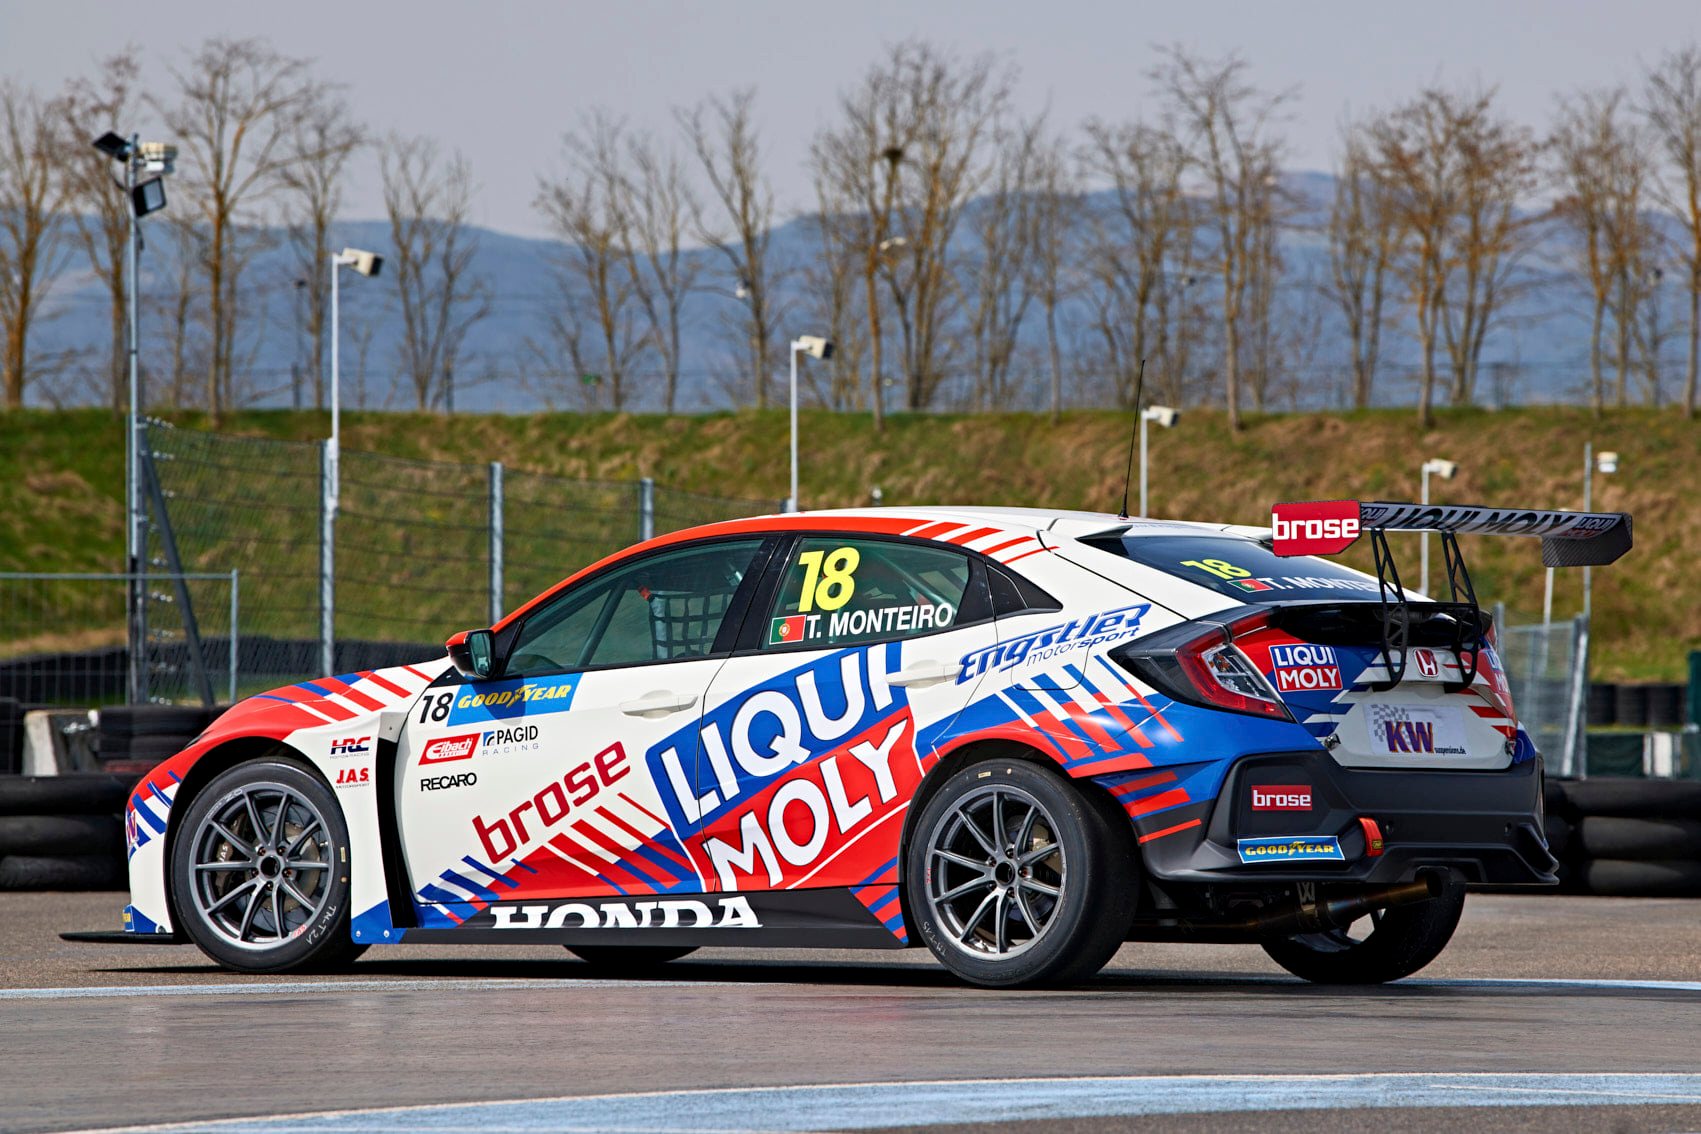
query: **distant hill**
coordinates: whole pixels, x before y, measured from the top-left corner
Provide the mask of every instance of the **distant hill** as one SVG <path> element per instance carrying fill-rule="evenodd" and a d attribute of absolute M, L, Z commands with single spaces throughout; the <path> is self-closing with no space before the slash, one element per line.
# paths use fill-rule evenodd
<path fill-rule="evenodd" d="M 582 392 L 572 378 L 524 378 L 524 372 L 567 367 L 561 357 L 540 358 L 527 343 L 548 347 L 547 316 L 557 293 L 552 266 L 564 250 L 553 242 L 479 229 L 475 270 L 493 290 L 491 313 L 467 338 L 456 409 L 508 412 L 580 407 Z M 1519 292 L 1486 342 L 1479 400 L 1487 404 L 1579 401 L 1587 397 L 1587 303 L 1557 237 L 1549 234 L 1520 268 Z M 1285 279 L 1281 300 L 1291 319 L 1316 323 L 1316 352 L 1303 362 L 1302 389 L 1283 403 L 1317 408 L 1338 403 L 1347 355 L 1340 319 L 1315 289 L 1329 271 L 1324 225 L 1335 181 L 1328 173 L 1289 174 L 1286 182 L 1299 207 L 1293 223 L 1280 237 Z M 253 312 L 244 319 L 240 352 L 262 406 L 289 406 L 292 368 L 303 358 L 293 284 L 297 274 L 291 253 L 274 239 L 274 247 L 257 255 L 244 278 Z M 738 305 L 725 257 L 710 248 L 689 254 L 701 268 L 699 290 L 688 299 L 680 409 L 699 410 L 731 407 L 740 363 L 729 326 Z M 359 331 L 370 322 L 364 405 L 380 409 L 390 393 L 398 335 L 393 276 L 345 280 L 343 366 L 347 405 L 361 405 Z M 107 315 L 105 292 L 75 251 L 32 338 L 37 357 L 87 350 L 98 368 Z M 157 376 L 169 363 L 164 312 L 177 266 L 162 223 L 145 221 L 143 363 Z M 806 219 L 794 219 L 775 228 L 771 245 L 782 322 L 778 339 L 812 331 L 798 271 L 816 255 L 817 242 Z M 1378 401 L 1403 405 L 1415 397 L 1408 372 L 1416 363 L 1416 345 L 1398 322 L 1385 335 L 1385 366 Z M 332 246 L 352 245 L 388 254 L 391 233 L 383 221 L 355 221 L 337 225 Z M 1668 272 L 1660 301 L 1669 331 L 1677 332 L 1684 309 L 1675 272 Z M 1085 307 L 1077 300 L 1060 313 L 1066 341 L 1090 343 Z M 1035 308 L 1023 330 L 1024 366 L 1038 370 L 1043 332 Z M 1684 345 L 1674 333 L 1665 350 L 1665 387 L 1669 396 L 1680 386 Z M 412 408 L 411 395 L 396 389 L 389 408 Z M 639 398 L 633 408 L 659 408 L 659 395 Z M 1038 376 L 1031 385 L 1036 403 L 1047 384 Z"/>

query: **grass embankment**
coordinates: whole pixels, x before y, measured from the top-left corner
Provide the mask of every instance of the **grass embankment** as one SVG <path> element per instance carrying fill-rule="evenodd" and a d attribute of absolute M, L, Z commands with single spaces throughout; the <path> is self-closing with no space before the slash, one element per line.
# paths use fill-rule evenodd
<path fill-rule="evenodd" d="M 1598 422 L 1578 408 L 1537 408 L 1498 412 L 1448 411 L 1428 430 L 1419 429 L 1409 411 L 1270 416 L 1232 433 L 1219 413 L 1191 410 L 1177 429 L 1151 431 L 1151 508 L 1153 515 L 1262 524 L 1275 500 L 1312 498 L 1417 499 L 1418 464 L 1431 455 L 1458 461 L 1458 478 L 1431 483 L 1436 501 L 1531 507 L 1580 507 L 1583 443 L 1620 453 L 1620 472 L 1595 478 L 1595 505 L 1635 513 L 1637 547 L 1621 564 L 1594 572 L 1595 674 L 1609 680 L 1682 679 L 1687 651 L 1701 646 L 1701 427 L 1670 412 L 1619 411 Z M 1058 426 L 1033 415 L 900 415 L 875 435 L 867 417 L 807 412 L 802 417 L 802 492 L 806 506 L 863 505 L 878 485 L 887 504 L 958 502 L 1115 510 L 1128 443 L 1128 414 L 1072 412 Z M 669 418 L 647 415 L 438 416 L 345 414 L 345 447 L 431 460 L 488 461 L 565 476 L 617 480 L 647 475 L 670 487 L 729 496 L 782 497 L 787 489 L 787 418 L 778 411 Z M 92 411 L 0 413 L 0 570 L 117 570 L 122 560 L 123 431 L 110 412 Z M 1483 602 L 1503 601 L 1522 620 L 1539 615 L 1544 577 L 1535 541 L 1477 537 L 1464 545 Z M 322 438 L 328 429 L 324 413 L 252 412 L 227 418 L 224 431 L 293 439 Z M 1568 617 L 1581 605 L 1580 571 L 1561 572 L 1555 614 Z M 1416 536 L 1395 544 L 1411 583 L 1417 574 Z M 181 415 L 184 427 L 206 427 L 197 415 Z"/>

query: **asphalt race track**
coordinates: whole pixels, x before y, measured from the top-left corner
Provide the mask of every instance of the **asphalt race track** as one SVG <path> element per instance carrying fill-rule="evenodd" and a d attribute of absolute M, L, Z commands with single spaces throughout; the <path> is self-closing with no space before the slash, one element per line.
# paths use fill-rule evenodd
<path fill-rule="evenodd" d="M 920 950 L 900 954 L 727 951 L 692 955 L 651 981 L 601 979 L 557 948 L 373 950 L 342 977 L 240 978 L 213 968 L 194 949 L 65 944 L 58 930 L 112 928 L 123 899 L 117 894 L 0 894 L 0 1130 L 111 1129 L 184 1122 L 178 1129 L 233 1131 L 678 1131 L 879 1129 L 1069 1131 L 1701 1130 L 1701 905 L 1682 901 L 1473 895 L 1454 946 L 1419 978 L 1379 989 L 1322 989 L 1288 978 L 1251 947 L 1133 945 L 1091 985 L 1065 990 L 997 994 L 958 986 Z"/>

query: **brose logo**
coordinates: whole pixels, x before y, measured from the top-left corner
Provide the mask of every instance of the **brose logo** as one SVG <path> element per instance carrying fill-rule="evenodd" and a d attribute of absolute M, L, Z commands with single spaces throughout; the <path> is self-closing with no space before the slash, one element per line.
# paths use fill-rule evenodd
<path fill-rule="evenodd" d="M 1272 526 L 1274 537 L 1271 549 L 1278 556 L 1329 554 L 1341 551 L 1352 544 L 1361 534 L 1360 504 L 1351 500 L 1276 504 L 1272 510 Z"/>
<path fill-rule="evenodd" d="M 471 733 L 456 736 L 439 738 L 427 744 L 421 754 L 420 761 L 422 765 L 467 759 L 472 756 L 481 738 L 480 733 Z"/>
<path fill-rule="evenodd" d="M 1278 518 L 1274 522 L 1275 539 L 1279 541 L 1298 540 L 1356 540 L 1360 534 L 1360 521 L 1356 518 L 1289 520 Z"/>
<path fill-rule="evenodd" d="M 468 772 L 448 775 L 422 778 L 420 784 L 420 791 L 435 791 L 465 786 L 475 786 L 478 778 L 476 773 Z"/>
<path fill-rule="evenodd" d="M 1251 810 L 1256 811 L 1310 811 L 1312 807 L 1312 793 L 1309 785 L 1252 785 L 1251 790 Z"/>

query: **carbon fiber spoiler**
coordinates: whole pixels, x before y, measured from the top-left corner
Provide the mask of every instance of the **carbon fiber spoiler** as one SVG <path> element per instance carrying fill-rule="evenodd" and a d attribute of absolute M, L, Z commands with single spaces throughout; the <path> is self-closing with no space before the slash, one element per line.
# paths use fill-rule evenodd
<path fill-rule="evenodd" d="M 1472 534 L 1527 536 L 1541 538 L 1543 564 L 1550 567 L 1598 566 L 1613 563 L 1632 548 L 1632 518 L 1627 512 L 1603 513 L 1497 508 L 1472 505 L 1429 505 L 1389 502 L 1322 501 L 1278 503 L 1272 508 L 1273 552 L 1281 556 L 1336 554 L 1352 544 L 1363 532 L 1434 531 L 1449 535 Z"/>

